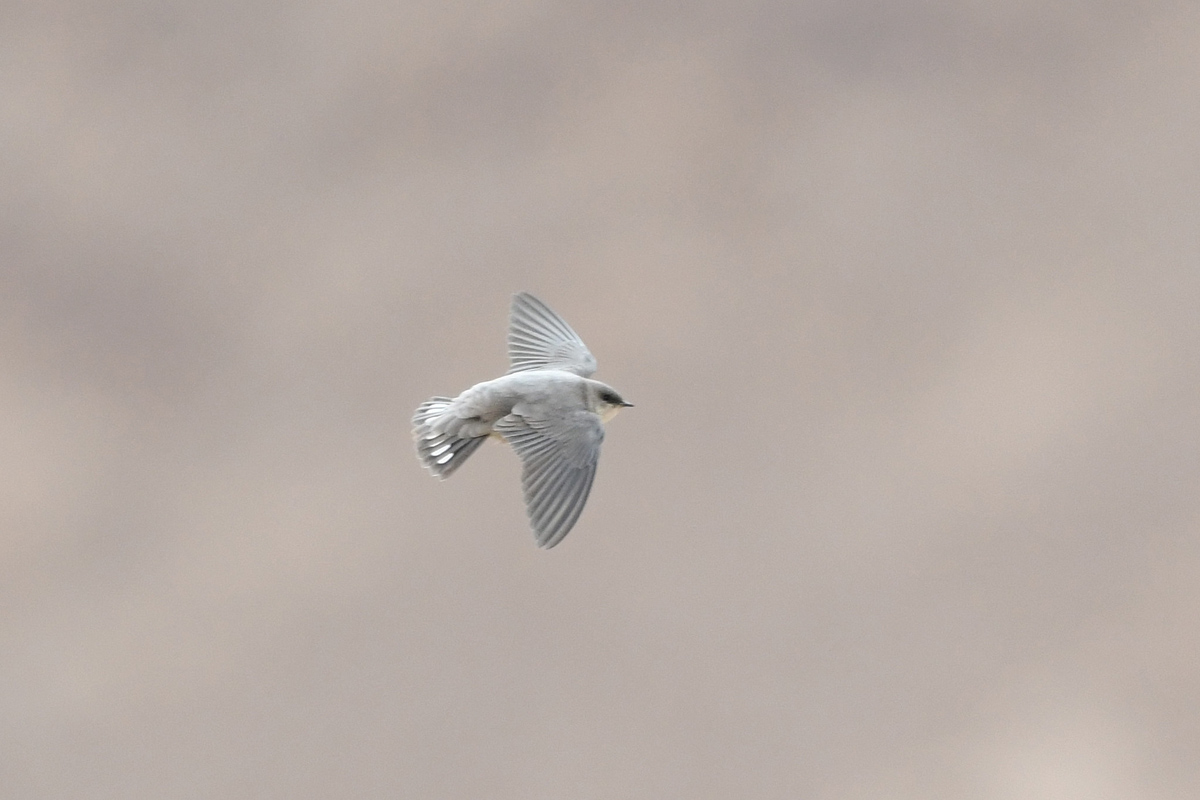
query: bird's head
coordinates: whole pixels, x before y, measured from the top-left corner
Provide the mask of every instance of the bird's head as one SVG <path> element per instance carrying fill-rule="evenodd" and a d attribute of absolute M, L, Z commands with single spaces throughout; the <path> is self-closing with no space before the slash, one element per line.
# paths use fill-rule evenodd
<path fill-rule="evenodd" d="M 605 423 L 612 419 L 622 408 L 634 406 L 633 404 L 625 402 L 617 392 L 610 387 L 596 382 L 592 388 L 592 404 L 595 411 Z"/>

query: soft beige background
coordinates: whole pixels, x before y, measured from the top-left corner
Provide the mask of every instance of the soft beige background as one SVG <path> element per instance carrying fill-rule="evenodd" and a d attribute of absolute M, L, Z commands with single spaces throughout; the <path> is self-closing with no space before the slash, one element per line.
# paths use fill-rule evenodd
<path fill-rule="evenodd" d="M 0 5 L 0 789 L 2 798 L 700 798 L 1162 800 L 1200 796 L 1200 10 L 1193 2 L 381 2 L 6 1 Z M 612 422 L 590 507 L 559 549 L 538 551 L 524 521 L 516 458 L 492 444 L 441 485 L 417 466 L 407 424 L 417 402 L 502 373 L 508 296 L 521 288 L 542 296 L 585 336 L 606 379 L 638 406 Z"/>

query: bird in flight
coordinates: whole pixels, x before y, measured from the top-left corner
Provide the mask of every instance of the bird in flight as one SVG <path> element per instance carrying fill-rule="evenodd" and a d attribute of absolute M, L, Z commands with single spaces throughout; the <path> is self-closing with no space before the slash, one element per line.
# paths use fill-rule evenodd
<path fill-rule="evenodd" d="M 549 549 L 559 543 L 574 526 L 586 502 L 595 475 L 605 424 L 622 408 L 631 406 L 613 388 L 590 378 L 598 365 L 582 340 L 564 320 L 533 295 L 522 292 L 513 296 L 508 333 L 509 370 L 504 376 L 477 384 L 454 398 L 434 397 L 419 405 L 411 421 L 418 458 L 431 473 L 442 480 L 450 476 L 490 436 L 511 444 L 523 463 L 522 485 L 527 512 L 538 546 Z"/>

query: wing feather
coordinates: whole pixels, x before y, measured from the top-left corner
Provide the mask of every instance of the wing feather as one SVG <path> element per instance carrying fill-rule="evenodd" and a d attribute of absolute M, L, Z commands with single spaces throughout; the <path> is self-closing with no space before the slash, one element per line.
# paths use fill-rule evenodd
<path fill-rule="evenodd" d="M 560 542 L 576 523 L 585 505 L 593 483 L 603 435 L 603 427 L 598 416 L 588 411 L 575 411 L 560 418 L 544 419 L 528 419 L 515 413 L 500 420 L 494 427 L 511 445 L 523 462 L 522 482 L 527 512 L 539 547 L 550 548 Z"/>
<path fill-rule="evenodd" d="M 511 364 L 509 373 L 538 369 L 559 369 L 569 371 L 588 378 L 596 371 L 596 361 L 582 340 L 564 320 L 533 295 L 523 292 L 514 295 L 511 306 L 508 339 L 508 350 Z"/>

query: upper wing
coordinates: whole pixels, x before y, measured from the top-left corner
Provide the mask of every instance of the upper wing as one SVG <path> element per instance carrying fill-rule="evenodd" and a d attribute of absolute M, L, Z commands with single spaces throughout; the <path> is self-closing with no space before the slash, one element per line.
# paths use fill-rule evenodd
<path fill-rule="evenodd" d="M 559 369 L 575 373 L 583 377 L 589 377 L 596 371 L 596 361 L 580 338 L 565 321 L 538 299 L 522 291 L 512 298 L 508 336 L 508 349 L 511 365 L 509 373 L 535 369 Z"/>
<path fill-rule="evenodd" d="M 523 462 L 522 482 L 527 511 L 539 546 L 549 549 L 561 541 L 575 524 L 585 504 L 593 482 L 604 432 L 602 423 L 596 414 L 580 410 L 555 419 L 531 419 L 513 413 L 497 422 L 495 428 L 513 447 Z"/>

